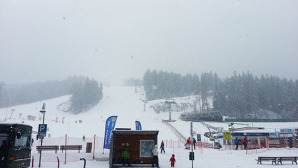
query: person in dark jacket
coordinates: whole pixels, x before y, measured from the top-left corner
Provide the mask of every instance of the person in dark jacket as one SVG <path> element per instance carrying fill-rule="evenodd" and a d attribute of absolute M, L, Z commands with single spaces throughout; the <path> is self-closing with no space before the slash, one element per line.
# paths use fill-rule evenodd
<path fill-rule="evenodd" d="M 195 151 L 195 149 L 196 141 L 194 137 L 192 140 L 192 143 Z"/>
<path fill-rule="evenodd" d="M 239 141 L 237 136 L 234 141 L 234 142 L 236 146 L 236 148 L 234 149 L 238 150 L 238 143 Z"/>

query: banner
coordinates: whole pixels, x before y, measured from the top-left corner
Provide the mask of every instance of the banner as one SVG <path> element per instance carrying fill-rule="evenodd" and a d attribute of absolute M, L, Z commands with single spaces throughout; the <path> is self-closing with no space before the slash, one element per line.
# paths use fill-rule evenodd
<path fill-rule="evenodd" d="M 136 126 L 136 130 L 142 130 L 142 127 L 140 122 L 139 121 L 135 121 Z"/>
<path fill-rule="evenodd" d="M 106 121 L 105 131 L 104 144 L 104 148 L 109 149 L 110 149 L 110 145 L 111 131 L 114 130 L 115 124 L 116 124 L 117 116 L 110 116 Z"/>
<path fill-rule="evenodd" d="M 200 142 L 201 140 L 201 134 L 197 134 L 197 141 Z"/>
<path fill-rule="evenodd" d="M 223 140 L 231 140 L 231 132 L 223 132 Z"/>

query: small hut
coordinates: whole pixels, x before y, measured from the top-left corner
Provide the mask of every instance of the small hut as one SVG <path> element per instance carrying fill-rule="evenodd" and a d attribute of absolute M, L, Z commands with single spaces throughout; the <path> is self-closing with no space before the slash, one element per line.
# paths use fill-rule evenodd
<path fill-rule="evenodd" d="M 110 144 L 110 161 L 109 159 L 110 168 L 121 167 L 122 167 L 122 161 L 121 156 L 122 152 L 126 149 L 129 153 L 130 157 L 129 157 L 131 165 L 131 167 L 144 167 L 151 166 L 153 162 L 152 150 L 155 144 L 156 145 L 157 144 L 158 132 L 159 131 L 141 130 L 113 130 L 111 139 Z"/>
<path fill-rule="evenodd" d="M 35 121 L 36 117 L 31 115 L 28 115 L 27 118 L 27 120 Z"/>

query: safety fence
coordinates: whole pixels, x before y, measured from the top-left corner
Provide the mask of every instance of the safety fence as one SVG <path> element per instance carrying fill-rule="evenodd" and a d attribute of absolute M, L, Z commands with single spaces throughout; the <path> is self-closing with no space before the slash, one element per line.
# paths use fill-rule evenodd
<path fill-rule="evenodd" d="M 184 141 L 176 141 L 170 140 L 166 140 L 164 141 L 165 145 L 165 148 L 186 148 L 186 142 Z M 212 143 L 204 142 L 196 142 L 195 145 L 195 147 L 200 148 L 213 148 L 213 144 Z"/>

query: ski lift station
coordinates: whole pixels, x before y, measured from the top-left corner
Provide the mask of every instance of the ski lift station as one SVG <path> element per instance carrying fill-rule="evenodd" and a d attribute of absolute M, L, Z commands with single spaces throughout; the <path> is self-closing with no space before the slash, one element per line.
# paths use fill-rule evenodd
<path fill-rule="evenodd" d="M 151 166 L 153 162 L 152 150 L 154 146 L 158 144 L 157 140 L 158 134 L 159 131 L 141 130 L 113 130 L 110 142 L 111 145 L 110 150 L 110 158 L 109 162 L 110 168 L 118 167 L 122 167 L 122 162 L 121 155 L 124 150 L 128 150 L 130 163 L 133 166 L 141 167 L 146 166 Z"/>
<path fill-rule="evenodd" d="M 290 147 L 288 148 L 297 147 L 298 145 L 298 130 L 297 128 L 291 129 L 286 129 L 281 129 L 275 132 L 268 132 L 264 130 L 258 129 L 260 130 L 246 130 L 229 132 L 230 134 L 230 138 L 225 137 L 224 133 L 226 132 L 216 134 L 213 138 L 215 142 L 220 143 L 221 145 L 226 147 L 230 145 L 235 145 L 234 140 L 237 137 L 239 140 L 238 144 L 239 146 L 240 144 L 239 149 L 243 149 L 242 142 L 243 137 L 246 136 L 249 141 L 248 144 L 248 149 L 272 148 L 281 148 Z"/>

